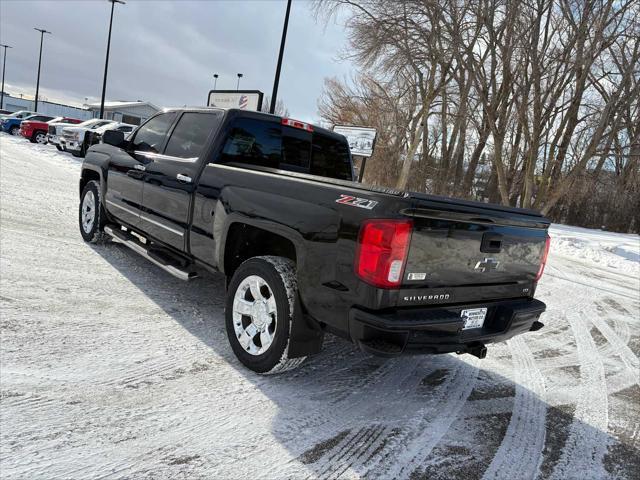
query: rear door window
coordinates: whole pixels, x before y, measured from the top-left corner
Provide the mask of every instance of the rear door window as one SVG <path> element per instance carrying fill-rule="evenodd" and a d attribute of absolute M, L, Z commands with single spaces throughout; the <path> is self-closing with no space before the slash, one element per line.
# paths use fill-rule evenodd
<path fill-rule="evenodd" d="M 186 112 L 181 117 L 172 133 L 165 150 L 166 155 L 187 159 L 197 159 L 201 154 L 203 148 L 212 132 L 216 131 L 222 119 L 222 112 Z"/>
<path fill-rule="evenodd" d="M 162 149 L 167 134 L 176 116 L 175 112 L 169 112 L 155 116 L 138 129 L 132 142 L 131 147 L 133 150 L 146 152 L 159 153 Z"/>
<path fill-rule="evenodd" d="M 281 157 L 281 132 L 279 124 L 246 118 L 242 118 L 235 121 L 224 145 L 221 156 L 221 163 L 236 163 L 252 165 L 262 167 L 278 168 Z"/>
<path fill-rule="evenodd" d="M 277 123 L 254 119 L 240 118 L 235 121 L 223 148 L 221 159 L 221 163 L 237 163 L 284 170 L 346 180 L 353 180 L 351 160 L 347 143 L 324 134 L 287 126 L 283 126 Z"/>

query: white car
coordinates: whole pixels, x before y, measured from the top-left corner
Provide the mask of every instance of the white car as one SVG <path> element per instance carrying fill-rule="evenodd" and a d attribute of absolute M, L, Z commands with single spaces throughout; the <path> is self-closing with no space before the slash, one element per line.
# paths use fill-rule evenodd
<path fill-rule="evenodd" d="M 78 157 L 83 157 L 88 147 L 85 141 L 87 132 L 91 132 L 107 125 L 117 123 L 111 120 L 99 119 L 91 119 L 79 124 L 75 126 L 63 126 L 61 129 L 61 135 L 56 128 L 56 133 L 59 137 L 59 144 L 62 149 L 69 152 Z"/>

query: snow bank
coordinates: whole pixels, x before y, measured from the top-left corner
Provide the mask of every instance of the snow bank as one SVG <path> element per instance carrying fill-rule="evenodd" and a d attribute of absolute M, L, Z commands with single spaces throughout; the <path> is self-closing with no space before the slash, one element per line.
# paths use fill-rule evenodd
<path fill-rule="evenodd" d="M 551 254 L 577 259 L 586 263 L 593 264 L 631 274 L 640 275 L 640 236 L 633 234 L 622 234 L 557 224 L 553 224 L 548 232 L 552 238 L 551 249 Z"/>

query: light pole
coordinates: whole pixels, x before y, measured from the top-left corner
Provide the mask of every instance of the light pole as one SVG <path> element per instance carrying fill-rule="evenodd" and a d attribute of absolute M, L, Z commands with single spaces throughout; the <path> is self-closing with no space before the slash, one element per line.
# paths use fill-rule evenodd
<path fill-rule="evenodd" d="M 276 106 L 277 97 L 280 75 L 282 63 L 287 32 L 290 12 L 291 6 L 291 0 L 287 0 L 287 5 L 281 41 L 276 72 L 275 75 L 273 90 L 271 98 L 271 103 L 269 113 L 274 114 Z"/>
<path fill-rule="evenodd" d="M 14 48 L 12 47 L 4 44 L 0 44 L 0 47 L 3 47 L 4 49 L 3 67 L 2 72 L 2 88 L 0 100 L 0 109 L 3 109 L 4 92 L 5 82 L 5 74 L 6 58 L 6 54 L 7 48 Z"/>
<path fill-rule="evenodd" d="M 42 53 L 43 43 L 43 37 L 45 33 L 49 34 L 53 33 L 45 30 L 46 29 L 40 29 L 35 27 L 33 28 L 41 33 L 41 39 L 39 55 L 38 71 L 37 78 L 36 92 L 35 96 L 34 109 L 37 113 L 38 107 L 39 85 L 40 80 L 41 64 Z"/>
<path fill-rule="evenodd" d="M 99 118 L 103 118 L 104 112 L 104 106 L 105 98 L 108 67 L 109 60 L 110 46 L 112 27 L 114 8 L 116 3 L 125 4 L 125 2 L 121 0 L 107 0 L 112 3 L 111 10 L 109 28 L 107 47 L 104 73 L 102 93 L 101 100 L 100 109 L 100 113 Z"/>
<path fill-rule="evenodd" d="M 216 90 L 217 84 L 217 80 L 219 76 L 217 73 L 213 75 L 214 81 L 214 90 Z"/>
<path fill-rule="evenodd" d="M 236 90 L 238 91 L 239 90 L 239 86 L 240 80 L 243 76 L 243 74 L 241 73 L 237 73 L 238 80 L 237 81 L 237 86 Z"/>

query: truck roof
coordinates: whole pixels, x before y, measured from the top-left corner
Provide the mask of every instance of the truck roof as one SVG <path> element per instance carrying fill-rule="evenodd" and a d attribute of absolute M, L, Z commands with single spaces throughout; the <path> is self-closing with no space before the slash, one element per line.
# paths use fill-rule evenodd
<path fill-rule="evenodd" d="M 182 112 L 186 111 L 193 112 L 220 111 L 224 112 L 228 115 L 232 115 L 235 117 L 244 117 L 260 119 L 279 122 L 284 118 L 290 118 L 264 112 L 260 112 L 249 110 L 244 110 L 236 108 L 227 108 L 203 106 L 187 106 L 185 107 L 176 107 L 166 108 L 161 111 L 166 112 Z M 315 131 L 336 139 L 345 140 L 344 136 L 335 132 L 307 122 L 302 122 L 312 125 L 314 133 Z"/>

